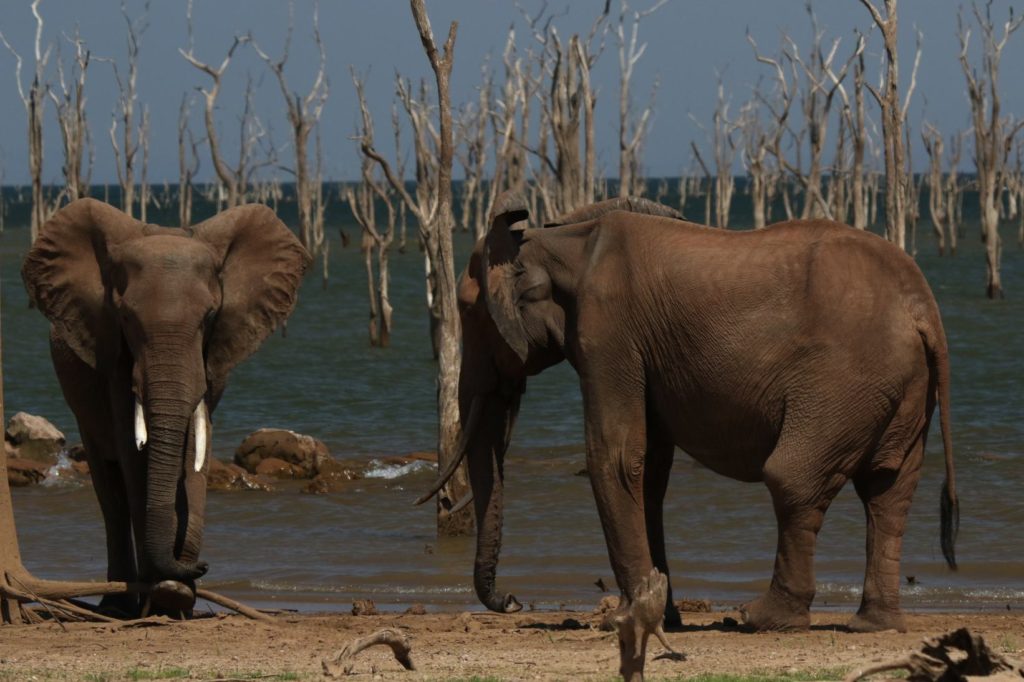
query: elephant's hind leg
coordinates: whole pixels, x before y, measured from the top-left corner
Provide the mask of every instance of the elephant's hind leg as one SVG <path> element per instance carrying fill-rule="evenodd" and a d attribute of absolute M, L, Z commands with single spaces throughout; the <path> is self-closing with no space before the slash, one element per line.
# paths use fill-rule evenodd
<path fill-rule="evenodd" d="M 913 494 L 919 480 L 925 445 L 926 427 L 913 442 L 897 469 L 867 470 L 854 477 L 855 488 L 864 505 L 867 520 L 866 565 L 863 594 L 860 608 L 848 625 L 853 631 L 863 632 L 892 629 L 903 632 L 906 628 L 900 605 L 900 561 L 903 535 Z"/>
<path fill-rule="evenodd" d="M 815 594 L 815 575 L 813 561 L 817 536 L 830 503 L 847 480 L 846 475 L 822 464 L 835 456 L 830 448 L 812 438 L 787 438 L 784 434 L 763 468 L 765 482 L 771 494 L 778 525 L 777 550 L 773 578 L 766 594 L 740 608 L 745 622 L 758 630 L 804 630 L 810 627 L 810 607 Z"/>

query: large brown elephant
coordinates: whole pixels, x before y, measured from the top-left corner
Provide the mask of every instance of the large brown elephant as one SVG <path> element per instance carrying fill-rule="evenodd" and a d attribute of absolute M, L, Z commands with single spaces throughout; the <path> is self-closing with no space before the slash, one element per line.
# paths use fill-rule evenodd
<path fill-rule="evenodd" d="M 230 370 L 257 349 L 265 337 L 290 314 L 310 255 L 269 208 L 257 204 L 229 209 L 187 230 L 143 224 L 104 202 L 84 198 L 66 205 L 42 226 L 21 270 L 31 299 L 51 322 L 51 354 L 64 395 L 78 422 L 106 530 L 109 580 L 168 585 L 152 593 L 157 604 L 178 611 L 192 606 L 194 581 L 206 572 L 206 564 L 199 561 L 210 450 L 210 416 L 222 396 Z M 139 609 L 137 599 L 109 598 L 104 606 L 132 613 Z"/>
<path fill-rule="evenodd" d="M 826 220 L 790 221 L 748 233 L 712 229 L 667 217 L 603 208 L 570 216 L 581 222 L 543 229 L 512 229 L 528 217 L 523 199 L 507 194 L 499 203 L 488 234 L 477 245 L 459 284 L 464 349 L 460 385 L 464 453 L 467 457 L 478 528 L 474 583 L 479 599 L 493 611 L 519 610 L 517 599 L 494 590 L 503 515 L 503 462 L 527 378 L 565 359 L 578 371 L 583 399 L 587 464 L 614 573 L 624 598 L 617 616 L 623 676 L 641 678 L 647 637 L 659 629 L 665 601 L 651 609 L 652 594 L 663 600 L 668 570 L 663 537 L 662 507 L 675 446 L 719 474 L 743 481 L 764 481 L 771 493 L 779 528 L 775 571 L 768 592 L 742 608 L 745 621 L 757 629 L 807 629 L 815 587 L 813 560 L 815 541 L 828 505 L 845 482 L 852 479 L 867 515 L 867 558 L 862 603 L 850 625 L 854 630 L 904 629 L 899 602 L 899 560 L 906 517 L 919 476 L 931 415 L 938 402 L 945 452 L 946 479 L 941 500 L 941 547 L 953 568 L 957 512 L 949 421 L 949 369 L 946 340 L 935 299 L 913 259 L 879 237 Z"/>

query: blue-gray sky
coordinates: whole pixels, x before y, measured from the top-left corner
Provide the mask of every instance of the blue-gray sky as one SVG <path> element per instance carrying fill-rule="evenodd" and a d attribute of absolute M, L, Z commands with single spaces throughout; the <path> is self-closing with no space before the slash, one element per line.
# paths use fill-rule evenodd
<path fill-rule="evenodd" d="M 794 37 L 805 55 L 810 42 L 809 22 L 801 0 L 672 0 L 641 24 L 640 36 L 649 45 L 635 72 L 633 88 L 637 104 L 645 103 L 655 78 L 660 79 L 653 124 L 644 159 L 648 175 L 675 175 L 691 167 L 690 140 L 704 141 L 704 134 L 690 118 L 710 123 L 715 98 L 717 72 L 721 72 L 735 112 L 748 99 L 756 79 L 772 75 L 755 61 L 744 34 L 748 27 L 764 53 L 776 53 L 783 30 Z M 319 23 L 326 45 L 331 92 L 321 121 L 328 179 L 351 179 L 359 165 L 351 139 L 358 113 L 347 68 L 369 71 L 367 94 L 377 123 L 380 147 L 390 151 L 389 120 L 395 70 L 411 78 L 432 77 L 405 0 L 322 0 Z M 139 101 L 151 110 L 150 180 L 156 182 L 177 180 L 176 120 L 181 94 L 209 81 L 177 53 L 186 43 L 185 0 L 158 0 L 149 9 L 149 26 L 141 41 Z M 912 65 L 915 26 L 923 32 L 923 56 L 909 119 L 918 131 L 923 113 L 947 133 L 970 125 L 964 78 L 957 59 L 956 17 L 960 4 L 951 0 L 902 0 L 900 8 L 901 77 L 906 86 Z M 497 67 L 509 26 L 516 25 L 521 50 L 533 43 L 515 3 L 503 0 L 429 0 L 427 6 L 439 42 L 453 18 L 459 21 L 452 86 L 453 105 L 473 100 L 487 55 Z M 235 34 L 250 32 L 272 56 L 281 51 L 288 19 L 288 3 L 283 0 L 195 0 L 195 55 L 218 64 Z M 71 47 L 61 36 L 77 27 L 94 55 L 126 60 L 126 31 L 118 0 L 43 0 L 44 42 L 60 43 L 63 59 L 70 60 Z M 259 83 L 255 109 L 281 150 L 282 163 L 290 163 L 289 131 L 278 86 L 251 48 L 242 48 L 227 71 L 217 113 L 222 140 L 233 157 L 243 84 L 250 73 Z M 0 115 L 4 123 L 0 144 L 5 183 L 27 182 L 25 114 L 15 87 L 13 57 L 0 47 Z M 108 131 L 117 91 L 109 63 L 94 62 L 88 71 L 88 110 L 95 150 L 94 183 L 116 181 Z M 611 38 L 593 73 L 599 91 L 597 127 L 600 166 L 609 177 L 617 173 L 618 58 Z M 870 30 L 871 18 L 858 0 L 818 0 L 814 6 L 827 40 L 840 37 L 839 60 L 852 50 L 854 29 Z M 312 1 L 297 0 L 294 44 L 286 71 L 292 88 L 305 93 L 316 71 L 316 54 L 311 37 Z M 1012 38 L 1004 53 L 1001 80 L 1004 112 L 1020 117 L 1024 110 L 1019 68 L 1024 64 L 1024 29 Z M 29 0 L 4 0 L 0 28 L 26 60 L 31 56 L 34 30 Z M 550 1 L 561 35 L 587 31 L 603 1 Z M 53 104 L 46 105 L 44 181 L 61 183 L 61 157 Z M 872 32 L 867 51 L 870 71 L 876 75 L 881 65 L 878 30 Z M 992 13 L 1000 23 L 1007 17 L 1009 2 L 995 0 Z M 145 5 L 139 0 L 127 0 L 129 15 L 138 17 Z M 211 168 L 204 148 L 199 179 L 211 178 Z M 915 167 L 926 161 L 915 131 Z M 198 100 L 192 118 L 195 131 L 202 127 Z M 977 30 L 972 37 L 972 57 L 977 60 Z M 531 12 L 540 6 L 535 0 L 522 0 Z M 27 63 L 21 78 L 28 83 L 31 65 Z M 55 79 L 54 54 L 47 74 Z M 639 9 L 652 2 L 636 0 Z"/>

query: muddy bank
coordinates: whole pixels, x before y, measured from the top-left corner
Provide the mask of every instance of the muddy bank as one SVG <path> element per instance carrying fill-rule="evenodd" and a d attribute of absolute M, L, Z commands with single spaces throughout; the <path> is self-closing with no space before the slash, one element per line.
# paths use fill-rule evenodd
<path fill-rule="evenodd" d="M 334 654 L 351 640 L 384 627 L 397 627 L 412 637 L 415 672 L 405 672 L 384 646 L 360 653 L 352 679 L 413 680 L 465 679 L 476 676 L 507 680 L 612 679 L 618 662 L 615 636 L 598 629 L 599 617 L 589 612 L 558 611 L 503 615 L 484 613 L 428 613 L 424 615 L 282 615 L 269 625 L 233 616 L 170 624 L 145 622 L 132 626 L 69 624 L 65 632 L 56 624 L 3 628 L 0 638 L 0 680 L 55 679 L 275 679 L 321 680 L 321 659 Z M 1024 648 L 1024 614 L 1001 612 L 983 613 L 919 613 L 908 616 L 908 633 L 852 634 L 842 629 L 846 614 L 815 613 L 811 632 L 788 634 L 750 634 L 724 624 L 735 612 L 685 614 L 683 631 L 668 633 L 669 644 L 686 655 L 684 662 L 655 658 L 661 647 L 654 642 L 649 649 L 647 671 L 651 679 L 686 678 L 703 674 L 749 674 L 796 679 L 839 679 L 851 669 L 900 657 L 919 646 L 922 639 L 964 626 L 983 636 L 993 650 L 1021 659 Z"/>

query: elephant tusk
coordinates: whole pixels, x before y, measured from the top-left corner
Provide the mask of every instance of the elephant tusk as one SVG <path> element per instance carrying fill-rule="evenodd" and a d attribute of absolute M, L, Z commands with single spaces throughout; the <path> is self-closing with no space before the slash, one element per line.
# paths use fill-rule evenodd
<path fill-rule="evenodd" d="M 135 404 L 135 416 L 134 420 L 135 440 L 138 452 L 147 444 L 148 436 L 143 406 L 136 397 Z"/>
<path fill-rule="evenodd" d="M 194 428 L 195 446 L 194 469 L 196 472 L 200 472 L 204 466 L 208 441 L 209 425 L 208 412 L 205 404 L 205 400 L 201 400 L 194 413 Z"/>
<path fill-rule="evenodd" d="M 476 430 L 482 410 L 483 399 L 476 395 L 471 404 L 466 426 L 462 431 L 456 450 L 455 455 L 449 462 L 445 469 L 427 492 L 419 497 L 414 504 L 419 505 L 430 499 L 444 486 L 454 473 L 466 454 L 470 439 Z"/>

